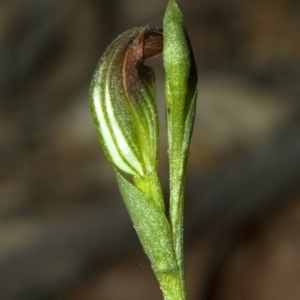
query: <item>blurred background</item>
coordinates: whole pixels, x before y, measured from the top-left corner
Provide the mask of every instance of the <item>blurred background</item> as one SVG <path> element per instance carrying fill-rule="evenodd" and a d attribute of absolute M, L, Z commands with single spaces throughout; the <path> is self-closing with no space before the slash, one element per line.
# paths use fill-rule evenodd
<path fill-rule="evenodd" d="M 117 0 L 51 0 L 1 0 L 0 5 L 0 300 L 107 300 L 162 299 L 158 286 L 133 229 L 116 185 L 113 170 L 107 162 L 99 145 L 89 112 L 88 95 L 89 83 L 97 62 L 106 48 L 117 35 L 133 27 L 148 24 L 161 26 L 167 1 Z M 300 33 L 300 2 L 296 0 L 261 0 L 257 1 L 217 0 L 178 0 L 193 47 L 199 71 L 199 92 L 196 122 L 190 152 L 186 190 L 185 247 L 188 288 L 191 300 L 265 300 L 300 299 Z M 167 151 L 164 115 L 163 71 L 161 57 L 148 62 L 156 70 L 158 103 L 162 124 L 159 171 L 166 195 L 168 190 Z"/>

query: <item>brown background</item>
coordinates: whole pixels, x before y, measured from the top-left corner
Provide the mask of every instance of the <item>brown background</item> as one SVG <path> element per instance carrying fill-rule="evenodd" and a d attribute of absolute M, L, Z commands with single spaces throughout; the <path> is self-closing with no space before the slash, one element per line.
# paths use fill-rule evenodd
<path fill-rule="evenodd" d="M 75 300 L 105 300 L 162 299 L 148 262 L 138 242 L 117 189 L 112 168 L 107 162 L 99 146 L 90 116 L 87 95 L 90 80 L 98 60 L 105 49 L 116 36 L 131 27 L 151 24 L 160 26 L 167 1 L 117 0 L 58 1 L 34 0 L 0 2 L 0 298 L 6 300 L 28 299 Z M 188 167 L 186 207 L 186 268 L 190 299 L 237 300 L 300 300 L 300 33 L 300 2 L 296 0 L 223 1 L 219 0 L 179 1 L 194 50 L 199 72 L 199 92 L 197 114 Z M 167 195 L 168 177 L 165 124 L 162 119 L 160 166 L 159 171 Z M 157 92 L 161 119 L 164 114 L 163 69 L 159 58 L 149 62 L 157 73 Z"/>

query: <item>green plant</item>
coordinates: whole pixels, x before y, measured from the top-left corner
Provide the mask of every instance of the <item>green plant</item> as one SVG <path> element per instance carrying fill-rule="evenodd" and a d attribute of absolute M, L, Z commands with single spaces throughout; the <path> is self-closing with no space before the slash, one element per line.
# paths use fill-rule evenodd
<path fill-rule="evenodd" d="M 170 0 L 167 7 L 163 24 L 163 30 L 149 26 L 131 29 L 120 36 L 110 45 L 100 60 L 92 80 L 90 91 L 90 102 L 91 110 L 100 142 L 108 159 L 115 168 L 118 185 L 138 236 L 149 259 L 164 296 L 165 300 L 180 300 L 187 299 L 183 262 L 183 222 L 184 180 L 189 146 L 195 113 L 197 93 L 196 89 L 197 81 L 197 72 L 189 40 L 184 27 L 181 14 L 175 0 Z M 166 97 L 170 177 L 170 194 L 169 213 L 165 212 L 164 200 L 159 179 L 157 174 L 158 152 L 158 132 L 159 128 L 155 95 L 155 80 L 153 70 L 143 64 L 145 60 L 162 53 L 166 77 L 165 87 L 166 91 Z"/>

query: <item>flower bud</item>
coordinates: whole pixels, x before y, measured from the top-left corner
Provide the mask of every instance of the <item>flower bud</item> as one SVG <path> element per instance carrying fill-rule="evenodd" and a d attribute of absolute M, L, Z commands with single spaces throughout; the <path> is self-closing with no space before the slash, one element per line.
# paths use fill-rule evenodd
<path fill-rule="evenodd" d="M 145 59 L 158 55 L 162 50 L 162 32 L 156 28 L 148 27 L 130 29 L 118 37 L 108 48 L 101 59 L 94 74 L 90 89 L 90 105 L 94 121 L 100 142 L 108 159 L 119 170 L 134 176 L 140 177 L 156 168 L 157 160 L 158 122 L 155 94 L 154 72 L 151 68 L 144 65 Z"/>

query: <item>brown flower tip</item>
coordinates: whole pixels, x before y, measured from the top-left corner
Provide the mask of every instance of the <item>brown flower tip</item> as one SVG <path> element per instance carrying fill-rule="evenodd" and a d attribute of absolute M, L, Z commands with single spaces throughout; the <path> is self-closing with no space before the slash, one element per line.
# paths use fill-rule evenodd
<path fill-rule="evenodd" d="M 124 88 L 126 95 L 129 99 L 136 98 L 137 92 L 141 92 L 141 84 L 143 85 L 149 83 L 151 83 L 154 78 L 154 73 L 152 69 L 144 65 L 144 61 L 149 58 L 155 57 L 161 53 L 163 48 L 163 38 L 161 30 L 154 28 L 149 28 L 145 27 L 128 43 L 128 47 L 124 57 L 122 73 L 123 83 Z"/>

